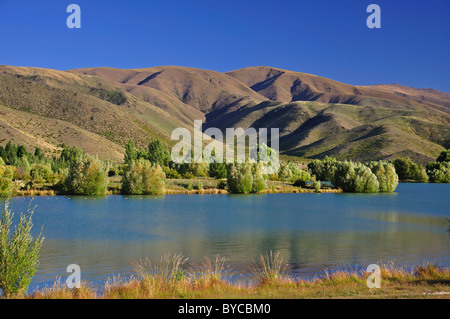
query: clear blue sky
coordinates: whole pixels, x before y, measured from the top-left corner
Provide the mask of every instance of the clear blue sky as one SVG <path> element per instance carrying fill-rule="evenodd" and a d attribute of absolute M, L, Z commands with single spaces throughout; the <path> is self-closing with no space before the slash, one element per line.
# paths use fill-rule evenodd
<path fill-rule="evenodd" d="M 40 67 L 64 70 L 75 68 L 107 66 L 121 68 L 136 68 L 166 65 L 188 66 L 224 72 L 249 66 L 266 65 L 323 76 L 347 83 L 364 85 L 384 83 L 398 83 L 419 88 L 428 87 L 450 92 L 450 0 L 369 0 L 238 0 L 223 1 L 211 0 L 127 0 L 0 0 L 0 64 Z M 368 29 L 366 8 L 371 2 L 381 6 L 382 29 Z M 82 29 L 68 29 L 66 7 L 72 3 L 81 5 Z"/>

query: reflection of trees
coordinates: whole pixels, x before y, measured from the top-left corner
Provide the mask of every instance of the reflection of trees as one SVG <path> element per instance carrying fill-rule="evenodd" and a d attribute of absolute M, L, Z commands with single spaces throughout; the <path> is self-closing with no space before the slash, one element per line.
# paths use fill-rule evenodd
<path fill-rule="evenodd" d="M 450 217 L 448 220 L 448 227 L 447 231 L 449 232 L 449 237 L 450 235 Z"/>

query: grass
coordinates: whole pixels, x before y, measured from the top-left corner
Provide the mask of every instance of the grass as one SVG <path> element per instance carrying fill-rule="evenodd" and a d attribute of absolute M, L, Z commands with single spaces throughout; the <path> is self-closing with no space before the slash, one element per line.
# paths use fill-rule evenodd
<path fill-rule="evenodd" d="M 257 299 L 338 298 L 386 298 L 390 299 L 407 298 L 450 298 L 450 270 L 446 268 L 439 268 L 431 264 L 426 264 L 410 269 L 396 267 L 392 264 L 381 265 L 381 289 L 369 289 L 366 284 L 369 273 L 361 271 L 336 270 L 332 272 L 326 271 L 323 276 L 308 280 L 289 277 L 285 272 L 286 266 L 278 253 L 269 252 L 255 259 L 252 266 L 250 279 L 230 280 L 234 275 L 225 258 L 219 255 L 196 262 L 189 263 L 187 258 L 181 254 L 165 254 L 159 258 L 138 260 L 134 268 L 134 276 L 126 280 L 119 277 L 114 277 L 108 281 L 99 294 L 87 283 L 83 281 L 81 289 L 67 289 L 59 280 L 51 287 L 20 298 L 39 299 L 237 299 Z"/>

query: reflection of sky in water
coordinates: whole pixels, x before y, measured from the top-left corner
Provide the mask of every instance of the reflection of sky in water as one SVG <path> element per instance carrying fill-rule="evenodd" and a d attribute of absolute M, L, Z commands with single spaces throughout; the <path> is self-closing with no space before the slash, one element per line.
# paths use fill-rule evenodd
<path fill-rule="evenodd" d="M 450 267 L 450 237 L 446 232 L 450 210 L 449 185 L 429 184 L 401 184 L 396 194 L 277 194 L 241 196 L 237 195 L 172 195 L 163 197 L 113 196 L 100 198 L 64 197 L 35 198 L 32 205 L 38 205 L 33 219 L 36 232 L 43 224 L 45 239 L 40 258 L 41 265 L 32 285 L 53 282 L 56 276 L 67 278 L 66 266 L 75 262 L 82 267 L 82 279 L 99 282 L 119 272 L 125 276 L 134 261 L 140 258 L 159 256 L 167 252 L 181 252 L 192 260 L 199 260 L 205 256 L 211 257 L 217 254 L 227 257 L 233 269 L 245 274 L 251 259 L 270 250 L 279 251 L 289 266 L 289 271 L 304 277 L 311 277 L 326 268 L 342 267 L 355 269 L 371 263 L 394 261 L 400 265 L 416 265 L 429 261 Z M 25 211 L 30 198 L 14 198 L 9 205 L 16 214 Z"/>

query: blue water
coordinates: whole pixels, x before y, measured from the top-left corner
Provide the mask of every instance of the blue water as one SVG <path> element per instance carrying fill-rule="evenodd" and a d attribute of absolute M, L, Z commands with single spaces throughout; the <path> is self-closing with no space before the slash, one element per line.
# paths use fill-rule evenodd
<path fill-rule="evenodd" d="M 128 277 L 134 261 L 145 257 L 158 257 L 168 252 L 182 253 L 192 261 L 201 260 L 204 256 L 213 257 L 217 254 L 225 256 L 236 273 L 246 274 L 252 259 L 271 250 L 280 252 L 288 266 L 288 271 L 297 276 L 308 278 L 315 276 L 327 269 L 342 267 L 356 269 L 374 263 L 394 262 L 400 266 L 413 266 L 427 262 L 433 262 L 440 266 L 450 267 L 450 237 L 447 232 L 450 215 L 450 184 L 400 184 L 394 194 L 277 194 L 255 195 L 189 195 L 149 196 L 111 196 L 95 198 L 56 196 L 58 197 L 35 197 L 30 205 L 36 206 L 33 218 L 35 233 L 43 226 L 45 239 L 41 252 L 39 269 L 30 286 L 30 290 L 53 284 L 58 276 L 63 282 L 69 274 L 65 271 L 69 264 L 77 264 L 81 266 L 82 280 L 91 281 L 93 285 L 102 285 L 108 277 L 119 274 Z M 26 211 L 31 198 L 12 198 L 9 206 L 16 214 Z"/>

